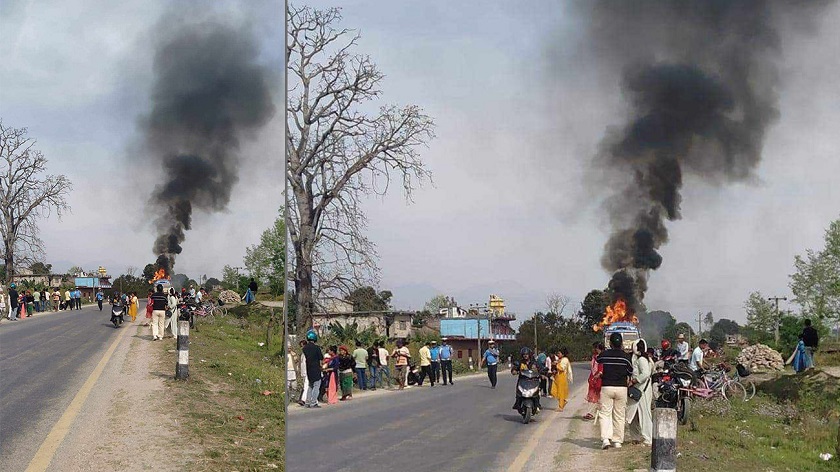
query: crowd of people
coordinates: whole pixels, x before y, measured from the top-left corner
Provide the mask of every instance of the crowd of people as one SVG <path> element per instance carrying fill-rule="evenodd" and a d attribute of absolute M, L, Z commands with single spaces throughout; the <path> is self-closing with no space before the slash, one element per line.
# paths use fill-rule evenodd
<path fill-rule="evenodd" d="M 362 391 L 383 388 L 403 390 L 413 384 L 421 386 L 428 381 L 431 388 L 436 385 L 453 385 L 453 350 L 444 337 L 440 346 L 436 341 L 428 341 L 419 349 L 417 363 L 412 362 L 412 356 L 406 343 L 402 340 L 397 340 L 395 349 L 389 351 L 380 340 L 365 347 L 361 341 L 356 341 L 353 349 L 345 345 L 333 345 L 328 347 L 325 354 L 317 343 L 318 335 L 311 329 L 300 343 L 301 352 L 300 359 L 294 351 L 287 353 L 287 379 L 291 391 L 300 392 L 295 394 L 298 404 L 310 408 L 320 408 L 321 403 L 334 404 L 340 401 L 352 400 L 354 387 Z"/>
<path fill-rule="evenodd" d="M 68 288 L 62 291 L 58 288 L 50 289 L 27 289 L 18 291 L 17 283 L 10 283 L 7 291 L 5 286 L 0 287 L 0 311 L 5 314 L 6 318 L 13 321 L 33 316 L 38 313 L 49 312 L 55 312 L 75 309 L 82 310 L 82 292 L 78 287 Z"/>

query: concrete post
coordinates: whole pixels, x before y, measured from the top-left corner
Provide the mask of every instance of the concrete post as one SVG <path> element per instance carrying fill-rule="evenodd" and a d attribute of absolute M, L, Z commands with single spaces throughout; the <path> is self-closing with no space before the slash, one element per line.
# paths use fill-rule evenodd
<path fill-rule="evenodd" d="M 667 408 L 656 408 L 653 412 L 653 435 L 650 472 L 671 472 L 676 471 L 677 441 L 677 413 L 675 409 Z"/>
<path fill-rule="evenodd" d="M 178 331 L 177 344 L 178 360 L 176 366 L 176 371 L 175 378 L 179 380 L 186 380 L 189 376 L 188 360 L 189 356 L 188 352 L 189 340 L 189 321 L 178 321 Z"/>

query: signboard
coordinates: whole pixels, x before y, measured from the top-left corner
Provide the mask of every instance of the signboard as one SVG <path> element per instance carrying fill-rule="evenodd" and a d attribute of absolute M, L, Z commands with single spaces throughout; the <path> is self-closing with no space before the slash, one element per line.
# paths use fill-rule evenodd
<path fill-rule="evenodd" d="M 480 326 L 480 334 L 482 338 L 488 338 L 489 328 L 489 320 L 485 319 L 440 319 L 441 327 L 440 328 L 441 336 L 446 337 L 457 336 L 475 340 L 478 336 Z"/>

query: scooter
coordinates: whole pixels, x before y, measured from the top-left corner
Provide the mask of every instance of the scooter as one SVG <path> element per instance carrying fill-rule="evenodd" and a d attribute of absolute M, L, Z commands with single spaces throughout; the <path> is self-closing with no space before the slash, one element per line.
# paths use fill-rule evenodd
<path fill-rule="evenodd" d="M 116 303 L 112 304 L 110 321 L 113 323 L 115 328 L 118 328 L 124 321 L 125 308 L 122 304 Z"/>
<path fill-rule="evenodd" d="M 419 385 L 420 381 L 420 368 L 415 364 L 409 364 L 408 368 L 407 379 L 407 385 Z"/>
<path fill-rule="evenodd" d="M 516 393 L 519 404 L 518 410 L 523 419 L 523 424 L 529 424 L 533 415 L 537 414 L 538 410 L 539 400 L 540 374 L 534 370 L 524 370 L 519 373 L 516 388 Z"/>

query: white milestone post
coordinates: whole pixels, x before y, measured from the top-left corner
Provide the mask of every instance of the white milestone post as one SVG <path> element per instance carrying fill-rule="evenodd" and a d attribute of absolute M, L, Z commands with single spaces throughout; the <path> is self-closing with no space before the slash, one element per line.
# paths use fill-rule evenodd
<path fill-rule="evenodd" d="M 675 409 L 667 408 L 656 408 L 653 412 L 653 434 L 650 472 L 676 472 L 677 445 L 677 413 Z"/>
<path fill-rule="evenodd" d="M 175 378 L 178 380 L 186 380 L 189 376 L 188 360 L 189 358 L 188 350 L 189 342 L 189 321 L 178 321 L 178 331 L 177 344 L 178 360 L 176 366 L 176 371 Z"/>

